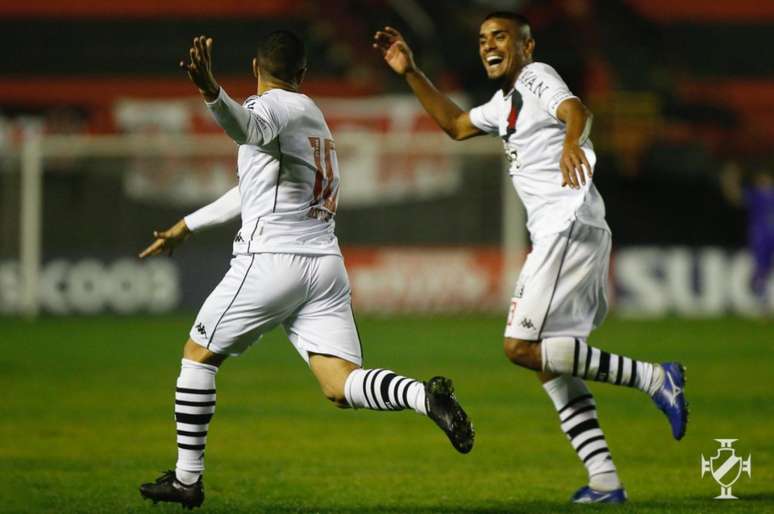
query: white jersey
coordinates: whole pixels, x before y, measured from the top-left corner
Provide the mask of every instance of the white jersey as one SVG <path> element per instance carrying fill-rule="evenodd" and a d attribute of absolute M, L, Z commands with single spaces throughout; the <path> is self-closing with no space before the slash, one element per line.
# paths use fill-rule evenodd
<path fill-rule="evenodd" d="M 482 131 L 498 135 L 503 139 L 506 156 L 510 162 L 509 172 L 514 186 L 527 211 L 527 227 L 533 239 L 540 235 L 560 232 L 568 227 L 573 220 L 578 219 L 587 224 L 609 230 L 604 218 L 605 213 L 604 202 L 590 179 L 579 190 L 561 186 L 562 178 L 560 162 L 565 134 L 565 126 L 556 116 L 556 111 L 560 103 L 569 98 L 576 98 L 555 70 L 547 64 L 535 62 L 524 67 L 517 78 L 514 87 L 505 95 L 499 88 L 489 102 L 470 110 L 470 121 Z M 591 141 L 586 139 L 581 145 L 593 169 L 596 159 Z"/>
<path fill-rule="evenodd" d="M 283 253 L 316 255 L 341 254 L 334 230 L 335 224 L 333 219 L 336 211 L 340 177 L 333 138 L 320 110 L 310 98 L 302 94 L 274 88 L 260 96 L 249 97 L 241 107 L 226 95 L 222 88 L 218 98 L 208 105 L 220 125 L 239 144 L 238 157 L 239 194 L 241 206 L 242 226 L 234 241 L 234 254 Z M 197 218 L 195 213 L 185 219 L 188 224 L 190 218 Z"/>

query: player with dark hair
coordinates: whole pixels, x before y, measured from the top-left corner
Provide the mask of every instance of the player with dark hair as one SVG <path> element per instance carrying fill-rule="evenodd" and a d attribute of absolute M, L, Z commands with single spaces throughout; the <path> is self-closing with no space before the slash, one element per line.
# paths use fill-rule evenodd
<path fill-rule="evenodd" d="M 242 226 L 234 240 L 232 266 L 201 307 L 184 348 L 175 396 L 178 457 L 176 468 L 163 474 L 157 481 L 140 486 L 141 496 L 155 501 L 177 502 L 188 508 L 200 506 L 204 499 L 202 478 L 207 432 L 216 404 L 215 375 L 227 356 L 240 354 L 264 334 L 281 323 L 293 345 L 314 373 L 325 396 L 337 406 L 388 411 L 411 409 L 432 419 L 446 434 L 454 447 L 463 454 L 471 451 L 474 440 L 473 426 L 454 396 L 451 380 L 437 376 L 425 383 L 382 369 L 363 369 L 360 341 L 351 307 L 351 290 L 334 229 L 340 177 L 333 138 L 321 112 L 312 100 L 298 91 L 307 68 L 303 42 L 293 33 L 278 30 L 261 41 L 253 66 L 259 93 L 240 104 L 231 99 L 213 78 L 211 64 L 212 38 L 195 37 L 188 62 L 180 63 L 199 90 L 217 122 L 238 145 L 239 185 L 209 205 L 184 218 L 168 230 L 154 233 L 156 239 L 139 257 L 169 253 L 192 232 L 242 216 Z"/>
<path fill-rule="evenodd" d="M 397 30 L 388 26 L 374 35 L 374 47 L 381 51 L 387 64 L 404 79 L 427 111 L 448 135 L 457 141 L 484 134 L 493 134 L 502 138 L 512 181 L 528 213 L 527 226 L 533 245 L 516 284 L 505 329 L 504 349 L 509 361 L 535 371 L 559 413 L 561 427 L 588 471 L 589 483 L 572 495 L 573 502 L 625 502 L 626 495 L 598 421 L 594 399 L 583 380 L 593 380 L 637 388 L 647 393 L 668 418 L 675 440 L 683 437 L 687 422 L 683 366 L 678 363 L 655 364 L 609 353 L 587 345 L 588 334 L 603 321 L 607 311 L 606 293 L 611 234 L 605 219 L 604 202 L 590 179 L 596 159 L 589 136 L 592 115 L 551 66 L 532 60 L 535 44 L 528 19 L 513 12 L 496 12 L 487 16 L 479 28 L 479 54 L 487 75 L 499 88 L 489 102 L 465 112 L 439 91 L 415 64 L 411 49 Z"/>

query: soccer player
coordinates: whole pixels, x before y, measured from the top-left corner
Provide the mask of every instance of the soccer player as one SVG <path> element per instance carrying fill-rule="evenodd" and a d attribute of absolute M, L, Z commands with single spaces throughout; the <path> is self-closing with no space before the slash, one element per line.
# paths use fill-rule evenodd
<path fill-rule="evenodd" d="M 238 145 L 239 185 L 209 205 L 184 218 L 167 231 L 153 233 L 156 239 L 139 257 L 169 253 L 192 232 L 232 219 L 241 213 L 242 225 L 234 241 L 234 257 L 224 278 L 204 302 L 183 349 L 183 357 L 175 395 L 178 456 L 176 468 L 140 488 L 141 496 L 155 501 L 178 502 L 189 509 L 201 505 L 204 499 L 202 478 L 207 432 L 216 404 L 215 374 L 228 355 L 239 355 L 266 332 L 280 324 L 317 379 L 324 395 L 338 406 L 388 411 L 411 409 L 430 418 L 445 432 L 455 449 L 464 454 L 473 449 L 474 433 L 470 420 L 455 398 L 451 380 L 437 376 L 424 383 L 384 369 L 363 369 L 361 347 L 351 307 L 351 290 L 334 229 L 340 178 L 334 142 L 321 111 L 311 99 L 298 91 L 306 70 L 305 44 L 290 31 L 276 31 L 261 39 L 253 66 L 258 92 L 241 105 L 230 98 L 214 79 L 211 66 L 212 38 L 195 37 L 188 62 L 180 63 L 200 92 L 217 122 Z"/>
<path fill-rule="evenodd" d="M 415 64 L 411 49 L 398 31 L 388 26 L 375 34 L 373 46 L 381 51 L 387 64 L 404 78 L 425 109 L 448 135 L 457 141 L 484 134 L 493 134 L 502 138 L 512 181 L 528 213 L 527 226 L 533 246 L 515 287 L 505 329 L 504 350 L 511 362 L 535 371 L 559 414 L 561 427 L 588 471 L 589 483 L 571 496 L 574 502 L 624 502 L 626 497 L 598 420 L 594 399 L 583 380 L 593 380 L 637 388 L 649 395 L 668 418 L 675 440 L 683 438 L 688 417 L 684 395 L 684 368 L 678 363 L 655 364 L 609 353 L 586 344 L 590 331 L 601 323 L 607 311 L 606 292 L 611 235 L 604 216 L 604 202 L 591 180 L 596 155 L 588 138 L 592 115 L 551 66 L 532 60 L 535 44 L 527 18 L 511 12 L 495 12 L 486 17 L 480 27 L 478 52 L 487 75 L 499 87 L 489 102 L 465 112 L 439 92 Z"/>

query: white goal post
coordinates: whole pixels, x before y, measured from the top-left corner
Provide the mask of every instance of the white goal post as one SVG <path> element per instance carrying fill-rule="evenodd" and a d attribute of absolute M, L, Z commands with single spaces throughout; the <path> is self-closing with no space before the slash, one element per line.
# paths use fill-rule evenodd
<path fill-rule="evenodd" d="M 145 135 L 45 135 L 32 124 L 25 131 L 19 154 L 21 179 L 19 260 L 21 284 L 20 297 L 20 312 L 27 317 L 36 317 L 39 311 L 39 280 L 42 263 L 42 225 L 44 165 L 46 159 L 55 158 L 95 157 L 108 158 L 177 156 L 186 157 L 226 157 L 235 155 L 235 145 L 222 135 L 179 135 L 167 134 Z M 347 132 L 339 135 L 335 142 L 341 151 L 348 147 L 371 148 L 376 152 L 398 153 L 403 152 L 419 152 L 430 155 L 467 156 L 502 156 L 502 147 L 496 138 L 477 138 L 461 143 L 454 142 L 441 133 L 417 134 L 378 134 L 363 132 Z M 482 172 L 499 172 L 502 176 L 502 246 L 505 277 L 512 284 L 519 269 L 526 246 L 526 235 L 523 209 L 512 187 L 503 157 L 500 170 L 482 170 Z"/>

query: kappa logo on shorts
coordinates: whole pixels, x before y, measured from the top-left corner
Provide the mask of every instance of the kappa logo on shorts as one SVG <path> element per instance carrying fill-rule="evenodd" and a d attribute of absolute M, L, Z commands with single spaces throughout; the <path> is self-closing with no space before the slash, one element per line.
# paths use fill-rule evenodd
<path fill-rule="evenodd" d="M 528 329 L 533 329 L 535 328 L 533 323 L 530 319 L 526 318 L 523 318 L 521 322 L 521 326 Z"/>
<path fill-rule="evenodd" d="M 241 233 L 237 233 L 237 234 L 234 240 L 235 243 L 239 243 L 244 241 L 241 235 Z"/>
<path fill-rule="evenodd" d="M 205 326 L 200 322 L 195 325 L 195 328 L 199 334 L 204 335 L 202 336 L 207 337 Z"/>

